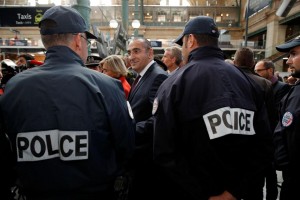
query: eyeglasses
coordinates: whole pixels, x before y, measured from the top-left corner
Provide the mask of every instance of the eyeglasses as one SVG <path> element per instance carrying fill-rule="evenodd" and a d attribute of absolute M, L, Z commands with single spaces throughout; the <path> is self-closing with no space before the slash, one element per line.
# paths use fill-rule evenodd
<path fill-rule="evenodd" d="M 263 68 L 265 69 L 260 69 L 254 70 L 256 73 L 262 71 L 267 70 L 267 68 Z"/>
<path fill-rule="evenodd" d="M 90 42 L 87 38 L 80 34 L 80 38 L 81 37 L 86 40 L 88 48 L 89 47 L 91 46 L 91 40 Z"/>
<path fill-rule="evenodd" d="M 81 38 L 82 37 L 85 41 L 86 39 L 87 45 L 89 48 L 91 45 L 91 41 L 89 40 L 81 34 L 79 34 Z M 76 35 L 79 33 L 75 33 L 72 35 Z"/>

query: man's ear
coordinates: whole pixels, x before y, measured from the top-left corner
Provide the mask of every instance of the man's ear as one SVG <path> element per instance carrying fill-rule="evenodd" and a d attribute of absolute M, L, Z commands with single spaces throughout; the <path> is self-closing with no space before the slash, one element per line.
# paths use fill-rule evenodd
<path fill-rule="evenodd" d="M 82 47 L 82 43 L 81 39 L 80 34 L 75 34 L 77 35 L 74 35 L 72 44 L 74 45 L 72 45 L 75 50 L 80 50 Z"/>
<path fill-rule="evenodd" d="M 176 61 L 176 57 L 174 55 L 172 58 L 172 62 L 175 63 Z"/>
<path fill-rule="evenodd" d="M 196 38 L 195 38 L 194 34 L 190 34 L 189 36 L 188 43 L 188 47 L 190 48 L 194 47 L 198 45 L 197 42 Z"/>
<path fill-rule="evenodd" d="M 154 54 L 154 51 L 151 47 L 148 52 L 148 56 L 149 58 L 153 58 Z"/>

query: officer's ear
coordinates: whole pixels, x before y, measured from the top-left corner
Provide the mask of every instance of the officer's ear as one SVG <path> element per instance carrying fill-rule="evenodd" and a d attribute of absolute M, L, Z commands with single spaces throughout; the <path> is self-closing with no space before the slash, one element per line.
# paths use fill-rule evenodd
<path fill-rule="evenodd" d="M 75 49 L 73 50 L 81 50 L 79 49 L 83 48 L 83 42 L 82 42 L 80 33 L 76 34 L 74 34 L 73 37 L 73 46 Z"/>
<path fill-rule="evenodd" d="M 190 48 L 197 46 L 198 46 L 198 44 L 197 39 L 196 39 L 194 34 L 189 34 L 187 37 L 187 46 Z"/>

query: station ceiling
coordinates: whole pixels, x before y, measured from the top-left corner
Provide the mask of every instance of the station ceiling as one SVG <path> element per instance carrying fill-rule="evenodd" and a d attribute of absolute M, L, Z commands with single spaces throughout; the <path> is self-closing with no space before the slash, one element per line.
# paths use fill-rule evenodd
<path fill-rule="evenodd" d="M 240 0 L 187 0 L 190 4 L 192 6 L 235 6 L 239 5 Z M 29 5 L 28 0 L 0 0 L 0 6 L 15 5 Z M 148 5 L 160 5 L 160 1 L 162 0 L 138 0 L 139 4 Z M 72 4 L 76 3 L 76 0 L 60 0 L 62 1 L 64 5 Z M 122 0 L 112 0 L 112 5 L 122 5 Z M 128 3 L 129 5 L 133 5 L 135 2 L 135 0 L 129 0 Z M 167 4 L 172 2 L 172 0 L 165 0 Z M 52 0 L 48 0 L 49 4 L 50 4 L 54 1 Z M 180 0 L 181 4 L 183 0 Z"/>

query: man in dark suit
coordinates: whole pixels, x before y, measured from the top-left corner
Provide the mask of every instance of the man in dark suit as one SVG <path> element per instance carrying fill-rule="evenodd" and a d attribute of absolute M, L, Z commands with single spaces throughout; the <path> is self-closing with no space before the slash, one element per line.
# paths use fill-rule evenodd
<path fill-rule="evenodd" d="M 168 77 L 166 72 L 154 61 L 154 52 L 149 41 L 143 38 L 136 38 L 129 43 L 128 50 L 129 59 L 132 69 L 138 73 L 138 76 L 132 86 L 128 98 L 131 105 L 136 124 L 136 149 L 134 157 L 131 164 L 134 174 L 132 188 L 129 194 L 129 199 L 153 199 L 157 193 L 154 188 L 157 183 L 156 174 L 152 160 L 153 156 L 153 132 L 152 109 L 154 99 L 157 91 L 162 82 Z"/>

